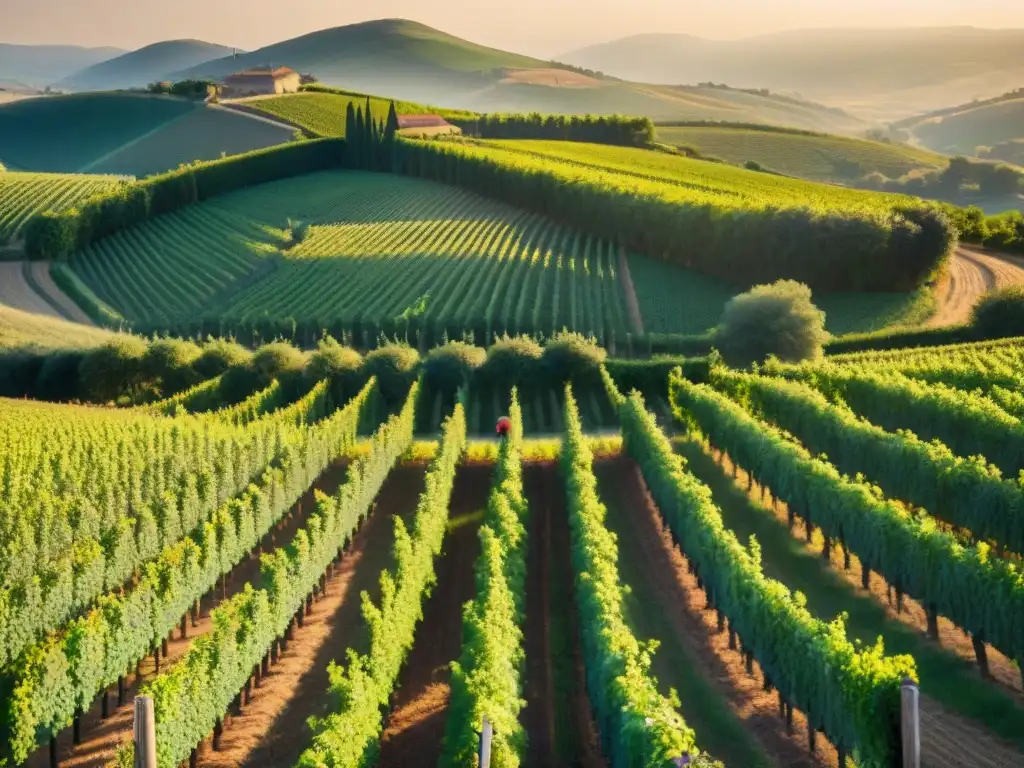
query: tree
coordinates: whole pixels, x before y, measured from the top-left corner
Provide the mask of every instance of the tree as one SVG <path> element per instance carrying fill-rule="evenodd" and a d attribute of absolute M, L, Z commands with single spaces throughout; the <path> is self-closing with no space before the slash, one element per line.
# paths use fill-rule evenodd
<path fill-rule="evenodd" d="M 811 303 L 811 289 L 804 284 L 789 280 L 781 280 L 769 285 L 759 285 L 727 302 L 720 323 L 713 333 L 713 343 L 728 364 L 739 367 L 762 361 L 771 354 L 785 362 L 795 362 L 819 356 L 828 335 L 824 328 L 825 314 Z"/>
<path fill-rule="evenodd" d="M 345 136 L 350 141 L 353 139 L 356 132 L 356 115 L 354 102 L 349 101 L 346 110 L 346 127 Z"/>
<path fill-rule="evenodd" d="M 983 338 L 1016 336 L 1024 334 L 1024 286 L 1010 286 L 999 290 L 990 292 L 981 297 L 973 308 L 971 320 L 973 326 Z"/>
<path fill-rule="evenodd" d="M 395 137 L 399 129 L 399 123 L 396 108 L 394 101 L 391 101 L 389 105 L 389 109 L 384 133 L 387 140 L 391 140 Z"/>

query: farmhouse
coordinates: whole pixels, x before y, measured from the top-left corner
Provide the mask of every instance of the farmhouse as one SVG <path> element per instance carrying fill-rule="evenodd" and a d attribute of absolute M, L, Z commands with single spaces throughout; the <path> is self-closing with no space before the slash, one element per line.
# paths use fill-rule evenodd
<path fill-rule="evenodd" d="M 225 77 L 221 85 L 223 94 L 228 97 L 236 97 L 258 95 L 269 95 L 298 92 L 301 82 L 301 75 L 288 67 L 271 68 L 270 66 L 250 69 Z"/>

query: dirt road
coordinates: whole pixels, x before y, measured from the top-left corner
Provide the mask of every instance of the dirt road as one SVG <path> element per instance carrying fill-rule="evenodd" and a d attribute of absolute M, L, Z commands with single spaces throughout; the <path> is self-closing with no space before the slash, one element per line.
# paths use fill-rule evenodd
<path fill-rule="evenodd" d="M 927 324 L 930 328 L 964 323 L 969 320 L 972 307 L 979 297 L 990 290 L 1017 284 L 1024 284 L 1024 270 L 1019 261 L 1013 258 L 960 245 L 955 255 L 949 275 L 939 289 L 939 309 Z"/>

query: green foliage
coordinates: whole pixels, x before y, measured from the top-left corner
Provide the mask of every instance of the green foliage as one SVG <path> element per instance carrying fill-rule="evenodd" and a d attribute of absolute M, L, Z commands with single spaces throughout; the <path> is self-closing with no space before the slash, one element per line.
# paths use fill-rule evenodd
<path fill-rule="evenodd" d="M 316 349 L 309 355 L 304 374 L 310 383 L 327 379 L 330 383 L 339 399 L 352 390 L 365 378 L 361 373 L 363 359 L 358 351 L 342 345 L 333 338 L 328 336 L 320 340 Z"/>
<path fill-rule="evenodd" d="M 566 383 L 594 379 L 607 356 L 606 350 L 599 346 L 595 339 L 586 337 L 579 333 L 562 330 L 545 343 L 542 358 L 542 364 L 548 377 L 553 384 L 562 385 Z"/>
<path fill-rule="evenodd" d="M 218 338 L 209 340 L 203 345 L 201 354 L 194 363 L 194 368 L 199 376 L 203 378 L 213 378 L 221 375 L 231 368 L 247 365 L 251 359 L 252 353 L 240 344 L 228 339 Z"/>
<path fill-rule="evenodd" d="M 486 512 L 480 531 L 481 551 L 475 566 L 477 591 L 474 599 L 466 604 L 463 611 L 463 642 L 459 660 L 452 664 L 451 694 L 440 766 L 455 768 L 473 765 L 484 716 L 488 718 L 494 728 L 490 765 L 512 768 L 521 764 L 525 752 L 526 735 L 518 716 L 525 703 L 522 698 L 522 680 L 525 651 L 523 645 L 523 624 L 525 619 L 526 525 L 528 511 L 522 483 L 522 417 L 517 394 L 513 389 L 509 412 L 512 428 L 500 446 Z"/>
<path fill-rule="evenodd" d="M 1016 553 L 1024 552 L 1024 490 L 1018 482 L 1004 480 L 997 469 L 978 455 L 964 461 L 938 441 L 925 442 L 909 431 L 888 432 L 859 418 L 843 404 L 832 405 L 818 392 L 800 383 L 759 376 L 738 376 L 719 370 L 712 375 L 714 385 L 745 405 L 753 414 L 792 434 L 813 454 L 826 456 L 838 470 L 851 477 L 861 475 L 868 477 L 889 496 L 928 510 L 941 520 L 970 532 L 977 541 L 994 541 Z"/>
<path fill-rule="evenodd" d="M 565 478 L 574 578 L 588 694 L 600 732 L 604 754 L 615 768 L 631 766 L 672 766 L 675 758 L 697 752 L 695 735 L 676 711 L 679 703 L 674 693 L 669 697 L 662 696 L 650 671 L 651 657 L 657 645 L 641 643 L 631 631 L 624 615 L 624 590 L 617 566 L 618 549 L 615 537 L 605 525 L 606 510 L 597 495 L 597 482 L 592 470 L 593 456 L 582 430 L 582 424 L 570 385 L 566 387 L 564 419 L 566 426 L 561 463 Z"/>
<path fill-rule="evenodd" d="M 828 335 L 824 329 L 825 315 L 811 302 L 811 291 L 807 286 L 793 281 L 780 280 L 773 284 L 758 286 L 732 299 L 727 303 L 720 322 L 713 335 L 712 342 L 730 365 L 743 366 L 762 361 L 772 354 L 785 362 L 794 362 L 819 357 Z"/>
<path fill-rule="evenodd" d="M 49 212 L 33 220 L 26 233 L 26 253 L 30 259 L 68 260 L 73 253 L 110 234 L 160 214 L 170 212 L 217 195 L 258 184 L 340 165 L 342 160 L 342 143 L 332 140 L 288 144 L 208 162 L 197 162 L 134 184 L 120 185 L 110 192 L 101 192 L 83 200 L 74 208 L 59 214 Z"/>
<path fill-rule="evenodd" d="M 401 398 L 414 377 L 419 359 L 418 350 L 407 345 L 395 343 L 387 343 L 368 353 L 364 359 L 364 374 L 376 377 L 382 394 L 387 402 L 396 402 Z"/>
<path fill-rule="evenodd" d="M 453 395 L 459 388 L 468 386 L 472 380 L 475 373 L 487 360 L 487 352 L 482 348 L 459 341 L 453 341 L 430 350 L 423 360 L 422 366 L 425 384 L 431 389 L 449 396 Z"/>
<path fill-rule="evenodd" d="M 537 112 L 529 114 L 483 114 L 467 119 L 448 119 L 471 135 L 487 139 L 521 139 L 571 141 L 615 145 L 645 147 L 654 141 L 655 127 L 648 117 L 576 115 L 543 115 Z"/>
<path fill-rule="evenodd" d="M 645 150 L 561 142 L 415 142 L 400 140 L 396 146 L 396 168 L 404 173 L 452 183 L 559 220 L 637 252 L 685 264 L 695 270 L 745 287 L 783 277 L 801 281 L 818 291 L 912 291 L 936 273 L 946 262 L 956 241 L 956 231 L 942 212 L 924 202 L 766 175 Z M 765 258 L 764 244 L 772 242 L 772 257 Z M 684 243 L 700 243 L 698 248 L 682 248 Z"/>
<path fill-rule="evenodd" d="M 44 614 L 43 605 L 0 599 L 0 664 L 16 655 L 31 661 L 12 667 L 11 697 L 0 710 L 0 759 L 8 756 L 19 762 L 34 750 L 38 737 L 57 733 L 69 724 L 76 711 L 87 709 L 100 690 L 115 682 L 164 639 L 190 607 L 213 587 L 219 577 L 247 557 L 267 531 L 276 524 L 327 466 L 354 444 L 359 421 L 373 385 L 368 385 L 358 397 L 327 419 L 289 436 L 271 422 L 254 432 L 267 455 L 250 455 L 250 467 L 223 461 L 226 471 L 244 478 L 234 494 L 233 479 L 215 474 L 216 465 L 199 467 L 169 484 L 181 486 L 180 494 L 165 494 L 154 507 L 159 541 L 151 554 L 143 552 L 142 542 L 121 541 L 123 563 L 115 561 L 116 551 L 107 553 L 107 594 L 78 605 L 92 608 L 57 632 L 37 640 L 33 625 Z M 133 520 L 99 537 L 105 544 L 117 537 L 131 537 Z M 89 570 L 79 552 L 74 568 L 77 583 Z M 123 586 L 133 569 L 141 574 L 138 582 L 126 590 Z M 278 425 L 291 424 L 296 413 L 281 413 Z M 303 407 L 314 413 L 320 400 L 312 397 Z M 44 597 L 53 604 L 60 597 L 52 587 Z M 92 538 L 85 516 L 77 524 Z M 44 603 L 54 628 L 54 605 Z M 204 702 L 195 701 L 196 707 L 209 707 L 204 690 Z M 142 559 L 131 562 L 133 547 Z M 223 625 L 216 618 L 214 635 Z M 201 642 L 189 652 L 200 653 Z M 217 448 L 216 456 L 231 455 Z"/>
<path fill-rule="evenodd" d="M 30 224 L 32 217 L 53 210 L 59 211 L 74 208 L 76 204 L 99 193 L 108 192 L 116 188 L 120 182 L 114 177 L 78 174 L 68 175 L 9 172 L 0 177 L 0 245 L 18 239 L 23 233 L 27 235 L 26 226 Z M 59 240 L 66 236 L 61 227 L 56 227 L 51 235 L 57 242 L 40 245 L 49 250 L 59 247 Z"/>
<path fill-rule="evenodd" d="M 487 359 L 481 370 L 483 375 L 491 382 L 498 382 L 514 387 L 529 386 L 533 377 L 537 376 L 544 349 L 531 337 L 525 335 L 514 337 L 505 336 L 496 340 L 487 350 Z"/>
<path fill-rule="evenodd" d="M 145 341 L 137 337 L 121 335 L 89 351 L 82 359 L 79 370 L 82 388 L 91 398 L 102 402 L 115 400 L 124 395 L 135 397 L 141 394 L 143 390 L 150 382 L 146 374 L 146 358 L 148 347 Z"/>
<path fill-rule="evenodd" d="M 194 367 L 202 352 L 199 346 L 192 342 L 179 339 L 165 338 L 151 341 L 148 346 L 142 364 L 144 376 L 156 384 L 165 396 L 170 396 L 197 384 L 198 380 Z"/>
<path fill-rule="evenodd" d="M 635 459 L 677 545 L 681 547 L 703 583 L 713 607 L 720 609 L 785 701 L 806 713 L 812 726 L 823 731 L 833 744 L 841 747 L 863 768 L 886 768 L 899 760 L 900 683 L 904 677 L 916 678 L 914 661 L 910 656 L 886 657 L 881 643 L 865 649 L 848 641 L 842 617 L 828 624 L 813 618 L 806 608 L 804 598 L 763 574 L 756 540 L 748 550 L 725 525 L 708 488 L 691 475 L 644 405 L 641 395 L 634 393 L 620 407 L 626 451 Z M 675 394 L 705 391 L 674 377 L 671 383 Z"/>
<path fill-rule="evenodd" d="M 1024 334 L 1024 289 L 1020 286 L 1011 286 L 985 294 L 980 298 L 972 309 L 971 322 L 978 334 L 983 337 L 992 337 L 996 335 L 1018 336 Z"/>
<path fill-rule="evenodd" d="M 457 465 L 466 447 L 464 408 L 458 403 L 443 427 L 440 449 L 431 462 L 426 479 L 426 490 L 421 496 L 410 529 L 399 519 L 395 518 L 394 568 L 381 574 L 381 599 L 379 607 L 366 598 L 363 602 L 363 618 L 369 630 L 369 650 L 365 656 L 349 649 L 346 668 L 332 663 L 329 672 L 336 711 L 310 720 L 314 732 L 313 745 L 303 753 L 297 765 L 310 768 L 357 768 L 374 754 L 382 727 L 381 709 L 386 706 L 395 687 L 402 666 L 412 646 L 416 626 L 422 614 L 422 604 L 435 580 L 434 559 L 440 553 L 448 518 L 448 506 Z"/>

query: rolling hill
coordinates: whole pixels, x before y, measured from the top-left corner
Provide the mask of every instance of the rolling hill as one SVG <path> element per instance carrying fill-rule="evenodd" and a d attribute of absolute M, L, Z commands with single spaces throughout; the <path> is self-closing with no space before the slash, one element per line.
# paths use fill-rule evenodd
<path fill-rule="evenodd" d="M 1012 162 L 1021 162 L 999 156 L 1000 152 L 988 153 L 978 148 L 994 148 L 998 145 L 1011 145 L 1016 140 L 1024 139 L 1024 89 L 1018 89 L 998 97 L 939 110 L 920 116 L 894 123 L 892 129 L 902 136 L 903 132 L 913 141 L 929 148 L 949 154 L 976 155 L 992 155 L 992 159 L 1002 159 Z M 1012 145 L 1007 151 L 1013 154 Z"/>
<path fill-rule="evenodd" d="M 554 63 L 480 46 L 414 22 L 399 20 L 383 20 L 324 30 L 238 56 L 218 59 L 168 76 L 177 79 L 188 77 L 219 77 L 250 66 L 283 65 L 315 75 L 324 84 L 421 103 L 482 111 L 536 111 L 548 113 L 638 114 L 657 120 L 705 119 L 762 122 L 826 131 L 854 132 L 867 125 L 846 113 L 799 99 L 722 87 L 675 87 L 633 83 L 579 71 Z"/>
<path fill-rule="evenodd" d="M 764 35 L 738 40 L 716 41 L 678 34 L 652 34 L 629 37 L 562 54 L 562 61 L 625 78 L 657 83 L 716 82 L 794 92 L 830 105 L 842 106 L 870 119 L 895 119 L 955 102 L 990 96 L 1018 86 L 1024 81 L 1024 29 L 987 30 L 962 27 L 956 28 L 886 29 L 811 29 Z"/>
<path fill-rule="evenodd" d="M 192 67 L 207 61 L 231 55 L 232 49 L 224 46 L 197 40 L 174 40 L 154 44 L 87 67 L 57 82 L 59 88 L 77 91 L 109 90 L 142 87 L 164 78 L 169 73 Z"/>
<path fill-rule="evenodd" d="M 0 106 L 0 160 L 12 169 L 68 173 L 104 173 L 139 177 L 165 171 L 195 160 L 209 160 L 290 141 L 295 133 L 292 128 L 217 107 L 174 98 L 135 93 L 113 93 L 101 92 L 26 100 Z"/>
<path fill-rule="evenodd" d="M 657 141 L 679 147 L 688 147 L 704 155 L 739 165 L 752 161 L 775 172 L 817 181 L 850 182 L 872 172 L 879 172 L 890 178 L 898 178 L 914 170 L 929 170 L 946 167 L 948 158 L 926 150 L 900 144 L 878 142 L 849 137 L 743 126 L 711 125 L 662 126 L 657 127 Z"/>
<path fill-rule="evenodd" d="M 0 81 L 8 81 L 26 86 L 42 88 L 85 68 L 121 55 L 125 53 L 123 49 L 111 47 L 87 48 L 76 46 L 36 45 L 17 45 L 0 43 Z"/>

